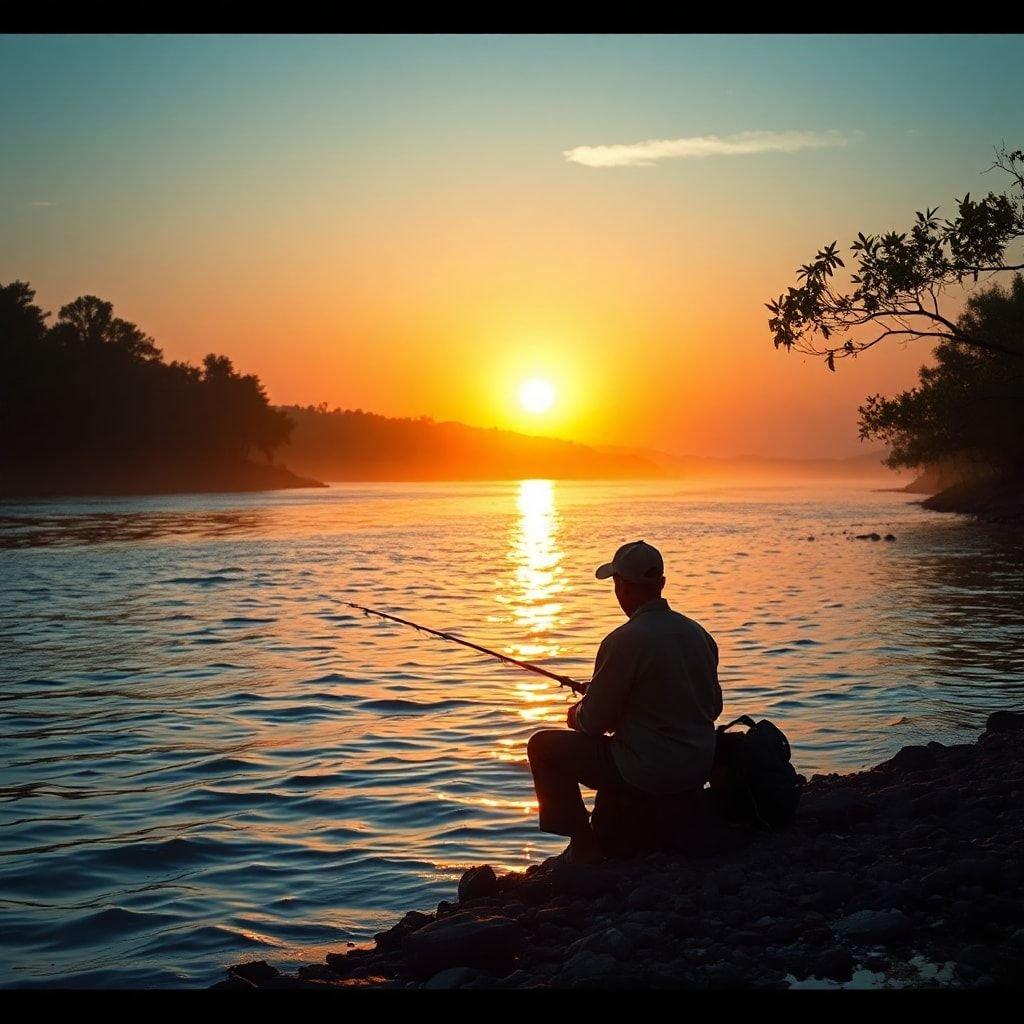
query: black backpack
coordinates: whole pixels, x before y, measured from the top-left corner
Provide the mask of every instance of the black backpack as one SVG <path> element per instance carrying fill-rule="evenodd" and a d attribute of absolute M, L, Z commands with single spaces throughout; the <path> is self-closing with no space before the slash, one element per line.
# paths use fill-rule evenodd
<path fill-rule="evenodd" d="M 710 783 L 712 803 L 726 820 L 769 827 L 787 825 L 793 821 L 805 778 L 797 773 L 790 761 L 790 745 L 784 733 L 768 720 L 755 721 L 746 715 L 716 729 L 716 749 Z M 747 731 L 743 733 L 727 731 L 739 724 L 747 725 Z"/>

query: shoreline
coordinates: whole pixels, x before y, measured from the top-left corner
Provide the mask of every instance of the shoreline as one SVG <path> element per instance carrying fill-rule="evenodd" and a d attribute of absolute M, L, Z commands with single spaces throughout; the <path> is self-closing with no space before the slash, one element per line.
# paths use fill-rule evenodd
<path fill-rule="evenodd" d="M 922 507 L 931 511 L 969 514 L 984 522 L 1016 524 L 1024 520 L 1024 482 L 1018 480 L 955 484 L 942 490 L 919 502 Z"/>
<path fill-rule="evenodd" d="M 370 945 L 327 954 L 325 961 L 284 974 L 263 960 L 233 964 L 213 989 L 492 988 L 683 988 L 689 989 L 910 988 L 974 989 L 1020 987 L 1024 957 L 1024 714 L 1002 710 L 989 716 L 985 731 L 975 743 L 911 745 L 873 768 L 846 775 L 814 775 L 805 788 L 794 824 L 785 830 L 756 832 L 706 820 L 691 829 L 686 852 L 663 852 L 581 868 L 554 859 L 499 877 L 485 864 L 466 871 L 456 892 L 433 912 L 411 911 Z"/>
<path fill-rule="evenodd" d="M 109 478 L 49 485 L 31 481 L 0 486 L 0 500 L 6 501 L 106 497 L 137 497 L 179 494 L 243 493 L 264 491 L 309 488 L 328 488 L 328 484 L 315 479 L 303 477 L 282 466 L 249 463 L 224 470 L 171 472 L 161 478 L 139 474 L 133 477 Z"/>

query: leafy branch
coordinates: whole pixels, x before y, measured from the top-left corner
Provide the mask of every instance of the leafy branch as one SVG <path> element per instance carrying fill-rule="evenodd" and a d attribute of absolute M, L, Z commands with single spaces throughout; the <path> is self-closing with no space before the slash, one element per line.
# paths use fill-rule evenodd
<path fill-rule="evenodd" d="M 910 231 L 858 236 L 849 248 L 857 267 L 846 288 L 836 287 L 835 271 L 846 266 L 839 253 L 837 240 L 819 250 L 813 260 L 797 269 L 797 285 L 767 305 L 774 346 L 822 357 L 833 372 L 836 360 L 854 356 L 892 337 L 929 338 L 962 343 L 980 351 L 1021 357 L 1020 350 L 971 332 L 942 313 L 939 300 L 947 290 L 984 275 L 988 281 L 996 274 L 1024 270 L 1024 263 L 1009 262 L 1008 254 L 1013 244 L 1024 237 L 1024 150 L 1008 151 L 1003 144 L 989 170 L 1000 169 L 1012 179 L 1006 193 L 991 193 L 974 201 L 968 192 L 957 204 L 957 216 L 940 221 L 937 208 L 918 212 Z"/>

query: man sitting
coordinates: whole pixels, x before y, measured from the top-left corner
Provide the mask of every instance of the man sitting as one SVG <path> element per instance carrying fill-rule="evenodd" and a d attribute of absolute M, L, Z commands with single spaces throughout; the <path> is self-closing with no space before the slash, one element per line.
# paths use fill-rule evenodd
<path fill-rule="evenodd" d="M 715 748 L 715 720 L 722 712 L 722 695 L 717 676 L 718 650 L 715 641 L 699 623 L 671 609 L 661 593 L 665 583 L 662 555 L 642 540 L 620 546 L 611 562 L 596 569 L 597 579 L 614 579 L 615 596 L 629 620 L 607 635 L 598 649 L 593 677 L 583 698 L 568 709 L 567 729 L 542 730 L 531 737 L 527 748 L 539 806 L 540 830 L 570 837 L 565 859 L 582 863 L 600 860 L 602 852 L 590 824 L 578 784 L 627 797 L 633 794 L 667 796 L 699 792 L 710 775 Z"/>

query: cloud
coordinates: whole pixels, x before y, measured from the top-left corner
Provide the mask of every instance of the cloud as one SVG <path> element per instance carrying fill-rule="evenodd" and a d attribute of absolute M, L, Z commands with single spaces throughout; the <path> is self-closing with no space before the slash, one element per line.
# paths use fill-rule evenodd
<path fill-rule="evenodd" d="M 660 160 L 704 158 L 714 156 L 738 156 L 847 146 L 851 138 L 837 131 L 815 132 L 799 132 L 749 131 L 726 136 L 700 136 L 646 141 L 635 143 L 576 147 L 562 152 L 567 160 L 592 167 L 651 166 Z"/>

